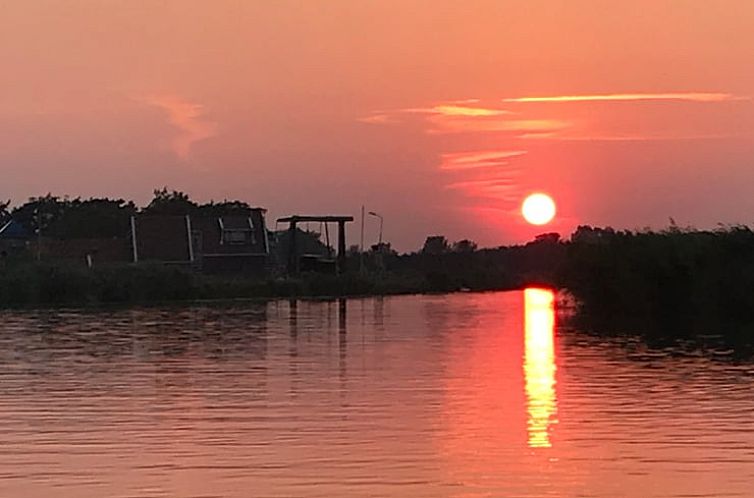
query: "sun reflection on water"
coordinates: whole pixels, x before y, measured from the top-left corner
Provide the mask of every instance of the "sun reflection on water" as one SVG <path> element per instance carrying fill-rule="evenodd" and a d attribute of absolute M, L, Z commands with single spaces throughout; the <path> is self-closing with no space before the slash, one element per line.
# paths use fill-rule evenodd
<path fill-rule="evenodd" d="M 524 369 L 527 410 L 528 447 L 551 447 L 550 426 L 557 421 L 557 402 L 555 388 L 554 315 L 554 294 L 552 290 L 533 288 L 529 288 L 524 291 L 525 305 L 525 342 Z"/>

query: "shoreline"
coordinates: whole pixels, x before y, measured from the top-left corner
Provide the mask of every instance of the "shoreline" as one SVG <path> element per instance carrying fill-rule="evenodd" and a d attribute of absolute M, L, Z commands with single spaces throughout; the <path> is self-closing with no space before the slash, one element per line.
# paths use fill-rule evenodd
<path fill-rule="evenodd" d="M 88 269 L 73 266 L 36 264 L 25 266 L 15 273 L 0 272 L 0 310 L 47 310 L 146 307 L 242 302 L 267 302 L 279 300 L 302 300 L 325 301 L 343 298 L 351 299 L 387 296 L 444 294 L 460 292 L 496 292 L 521 290 L 530 283 L 505 281 L 494 284 L 468 286 L 448 282 L 440 286 L 419 274 L 409 273 L 358 274 L 348 273 L 338 276 L 312 273 L 297 277 L 269 278 L 207 275 L 170 267 L 158 266 L 147 267 L 117 266 Z"/>

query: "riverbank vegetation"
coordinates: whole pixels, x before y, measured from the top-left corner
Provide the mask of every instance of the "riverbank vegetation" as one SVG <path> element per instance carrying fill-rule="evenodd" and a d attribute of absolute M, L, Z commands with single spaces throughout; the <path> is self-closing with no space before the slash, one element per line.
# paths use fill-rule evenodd
<path fill-rule="evenodd" d="M 360 273 L 356 271 L 338 275 L 315 273 L 303 273 L 297 277 L 279 276 L 252 276 L 206 275 L 186 267 L 157 265 L 102 265 L 91 269 L 81 265 L 31 262 L 0 268 L 0 307 L 101 305 L 106 304 L 150 304 L 163 302 L 254 298 L 329 297 L 402 294 L 473 290 L 512 289 L 520 287 L 520 279 L 512 279 L 505 272 L 475 273 L 462 276 L 462 268 L 479 265 L 467 264 L 450 267 L 449 261 L 456 258 L 444 258 L 442 263 L 429 265 L 426 270 L 408 267 L 406 262 L 402 262 L 400 271 L 383 269 L 378 272 Z M 349 261 L 354 267 L 357 261 Z"/>
<path fill-rule="evenodd" d="M 307 274 L 294 279 L 285 277 L 272 278 L 220 275 L 205 275 L 185 267 L 156 265 L 109 265 L 90 269 L 79 265 L 31 263 L 0 269 L 0 307 L 101 305 L 106 304 L 152 304 L 161 302 L 256 298 L 338 296 L 416 292 L 424 292 L 420 282 L 391 277 L 379 280 L 354 274 L 340 276 L 316 274 Z"/>
<path fill-rule="evenodd" d="M 416 293 L 518 289 L 530 284 L 555 285 L 565 246 L 550 235 L 526 245 L 477 250 L 420 251 L 408 254 L 400 254 L 382 249 L 361 254 L 354 249 L 350 251 L 346 260 L 346 270 L 340 275 L 325 273 L 305 272 L 293 277 L 273 268 L 267 275 L 209 275 L 185 265 L 115 263 L 94 265 L 90 268 L 82 264 L 63 260 L 45 259 L 38 261 L 30 253 L 23 257 L 8 257 L 0 262 L 0 307 L 138 303 L 215 299 L 378 295 Z M 284 260 L 285 249 L 270 254 L 273 264 Z M 316 250 L 316 234 L 306 233 L 304 239 Z"/>
<path fill-rule="evenodd" d="M 580 328 L 589 328 L 602 332 L 634 332 L 658 336 L 722 335 L 747 341 L 754 331 L 754 232 L 746 226 L 721 227 L 717 230 L 705 231 L 672 226 L 666 230 L 633 232 L 583 227 L 574 234 L 568 244 L 559 281 L 577 300 L 580 310 L 576 316 Z"/>
<path fill-rule="evenodd" d="M 528 244 L 479 250 L 469 241 L 453 244 L 432 236 L 420 251 L 402 255 L 383 247 L 362 254 L 354 249 L 349 253 L 346 272 L 340 276 L 308 272 L 294 278 L 277 272 L 266 276 L 206 275 L 187 267 L 153 264 L 121 264 L 99 265 L 92 268 L 60 261 L 4 260 L 0 266 L 0 306 L 45 306 L 115 303 L 137 303 L 213 299 L 335 296 L 519 289 L 529 285 L 546 285 L 566 289 L 577 301 L 579 326 L 607 332 L 641 331 L 654 334 L 683 335 L 719 333 L 748 336 L 748 330 L 754 330 L 754 232 L 742 225 L 705 231 L 672 227 L 662 231 L 619 231 L 581 226 L 567 241 L 554 234 L 544 234 Z"/>

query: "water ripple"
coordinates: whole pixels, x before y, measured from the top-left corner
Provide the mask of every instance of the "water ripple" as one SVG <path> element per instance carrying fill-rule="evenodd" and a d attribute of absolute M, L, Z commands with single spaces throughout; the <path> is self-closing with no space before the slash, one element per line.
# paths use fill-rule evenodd
<path fill-rule="evenodd" d="M 556 302 L 543 293 L 515 292 L 324 301 L 111 310 L 14 311 L 0 313 L 0 496 L 12 498 L 72 497 L 351 497 L 355 496 L 478 497 L 616 496 L 639 497 L 751 496 L 754 468 L 754 365 L 739 361 L 722 346 L 699 350 L 684 344 L 650 347 L 636 337 L 600 337 L 557 328 Z"/>

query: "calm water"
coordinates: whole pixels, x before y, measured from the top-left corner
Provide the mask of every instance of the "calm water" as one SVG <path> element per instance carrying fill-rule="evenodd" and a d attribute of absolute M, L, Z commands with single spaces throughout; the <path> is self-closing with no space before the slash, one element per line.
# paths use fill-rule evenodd
<path fill-rule="evenodd" d="M 528 292 L 401 297 L 340 302 L 308 302 L 95 312 L 3 312 L 0 319 L 0 497 L 358 497 L 362 496 L 493 497 L 561 496 L 630 497 L 754 496 L 754 366 L 725 361 L 724 352 L 699 354 L 649 350 L 634 341 L 589 338 L 573 332 L 553 331 L 555 319 L 548 293 Z"/>

